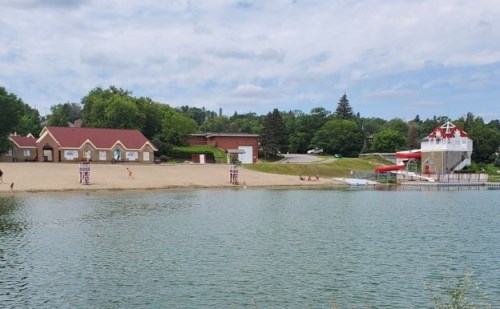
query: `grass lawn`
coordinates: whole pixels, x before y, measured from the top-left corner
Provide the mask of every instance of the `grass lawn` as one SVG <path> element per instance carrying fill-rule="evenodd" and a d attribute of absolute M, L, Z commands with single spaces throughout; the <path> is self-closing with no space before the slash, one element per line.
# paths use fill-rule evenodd
<path fill-rule="evenodd" d="M 216 162 L 225 162 L 226 160 L 226 156 L 225 152 L 218 148 L 210 146 L 176 146 L 178 147 L 174 147 L 175 151 L 191 154 L 201 154 L 205 153 L 205 154 L 209 153 L 214 155 L 213 156 Z"/>
<path fill-rule="evenodd" d="M 364 171 L 369 172 L 374 170 L 374 168 L 383 164 L 394 164 L 377 157 L 369 157 L 367 158 L 345 158 L 337 159 L 333 161 L 325 160 L 325 163 L 320 162 L 307 164 L 279 163 L 263 163 L 243 165 L 248 169 L 262 172 L 278 174 L 311 176 L 318 175 L 321 177 L 351 177 L 351 171 Z"/>

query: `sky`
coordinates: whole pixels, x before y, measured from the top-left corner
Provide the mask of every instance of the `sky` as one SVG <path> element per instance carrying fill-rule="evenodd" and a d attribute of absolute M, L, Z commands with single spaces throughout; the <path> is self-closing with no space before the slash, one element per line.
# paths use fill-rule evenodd
<path fill-rule="evenodd" d="M 218 111 L 221 107 L 224 115 L 252 112 L 263 115 L 277 108 L 281 111 L 299 110 L 308 114 L 313 108 L 321 107 L 333 112 L 341 96 L 345 93 L 354 112 L 366 117 L 414 119 L 417 114 L 423 119 L 441 116 L 457 119 L 471 112 L 488 122 L 500 118 L 500 2 L 495 0 L 260 0 L 6 0 L 0 0 L 0 85 L 46 115 L 54 104 L 78 102 L 94 88 L 114 86 L 131 91 L 133 96 L 144 97 L 175 107 L 186 105 Z"/>

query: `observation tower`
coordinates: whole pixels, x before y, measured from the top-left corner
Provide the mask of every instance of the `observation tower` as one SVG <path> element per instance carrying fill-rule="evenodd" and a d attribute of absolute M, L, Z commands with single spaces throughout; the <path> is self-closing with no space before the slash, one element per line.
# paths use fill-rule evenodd
<path fill-rule="evenodd" d="M 467 133 L 461 128 L 448 121 L 441 126 L 437 127 L 421 141 L 421 165 L 423 174 L 446 174 L 461 170 L 465 167 L 471 165 L 471 156 L 473 148 L 473 141 L 469 138 Z"/>

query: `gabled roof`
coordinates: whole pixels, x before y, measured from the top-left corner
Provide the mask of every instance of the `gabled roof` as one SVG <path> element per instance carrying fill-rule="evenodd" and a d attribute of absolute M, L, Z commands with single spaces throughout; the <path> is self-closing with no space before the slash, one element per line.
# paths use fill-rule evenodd
<path fill-rule="evenodd" d="M 449 122 L 447 122 L 441 126 L 436 127 L 427 137 L 430 138 L 449 138 L 464 137 L 468 137 L 468 134 L 460 127 L 456 126 L 452 123 L 448 121 Z"/>
<path fill-rule="evenodd" d="M 90 143 L 98 149 L 110 149 L 118 143 L 128 150 L 141 150 L 144 146 L 149 145 L 156 151 L 156 147 L 150 143 L 148 139 L 138 130 L 116 129 L 94 128 L 64 127 L 45 127 L 41 132 L 39 140 L 40 141 L 49 133 L 61 148 L 81 148 L 85 143 Z"/>
<path fill-rule="evenodd" d="M 23 136 L 15 135 L 9 136 L 9 138 L 17 147 L 22 148 L 36 148 L 36 139 L 30 134 L 27 136 Z"/>

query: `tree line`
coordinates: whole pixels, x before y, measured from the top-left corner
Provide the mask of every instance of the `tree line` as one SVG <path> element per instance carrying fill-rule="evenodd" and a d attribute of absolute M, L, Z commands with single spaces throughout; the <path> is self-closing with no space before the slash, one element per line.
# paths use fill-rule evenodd
<path fill-rule="evenodd" d="M 479 117 L 470 112 L 457 119 L 449 119 L 445 115 L 423 120 L 417 114 L 410 122 L 396 117 L 389 120 L 373 117 L 361 117 L 359 113 L 354 112 L 346 94 L 342 95 L 332 112 L 323 107 L 317 107 L 306 113 L 300 110 L 280 111 L 276 108 L 265 115 L 259 115 L 255 113 L 235 114 L 228 116 L 202 108 L 188 106 L 172 107 L 167 104 L 156 102 L 146 97 L 135 97 L 130 91 L 111 86 L 106 89 L 98 87 L 93 89 L 77 103 L 73 102 L 61 103 L 52 106 L 50 114 L 42 119 L 37 110 L 31 107 L 15 95 L 0 87 L 0 151 L 6 151 L 8 134 L 14 132 L 24 135 L 30 133 L 36 136 L 41 130 L 42 126 L 66 126 L 81 118 L 83 127 L 134 129 L 138 129 L 159 148 L 159 155 L 171 155 L 174 146 L 185 145 L 190 134 L 207 132 L 220 133 L 248 133 L 260 135 L 260 149 L 266 157 L 276 156 L 280 153 L 303 153 L 312 148 L 321 148 L 327 153 L 351 157 L 355 157 L 362 153 L 377 152 L 393 152 L 401 150 L 416 149 L 420 147 L 420 140 L 437 127 L 449 120 L 464 129 L 474 141 L 473 161 L 479 163 L 495 163 L 500 165 L 498 154 L 500 150 L 500 120 L 494 120 L 486 123 Z"/>

